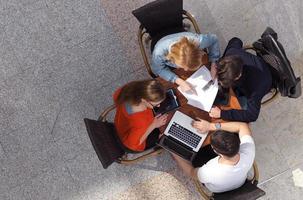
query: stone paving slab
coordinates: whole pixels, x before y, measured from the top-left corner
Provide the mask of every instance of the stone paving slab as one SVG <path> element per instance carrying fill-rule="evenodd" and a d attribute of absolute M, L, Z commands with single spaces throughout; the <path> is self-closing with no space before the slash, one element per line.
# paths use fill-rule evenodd
<path fill-rule="evenodd" d="M 178 200 L 183 200 L 192 199 L 192 194 L 186 188 L 183 184 L 183 183 L 178 181 L 176 178 L 169 174 L 165 173 L 147 180 L 146 181 L 135 186 L 128 190 L 121 193 L 113 198 L 111 199 L 116 200 L 139 200 L 143 199 L 148 200 L 174 199 L 175 199 L 177 196 Z"/>
<path fill-rule="evenodd" d="M 260 173 L 260 183 L 266 180 L 289 169 L 287 162 L 285 162 L 284 154 L 281 153 L 280 147 L 277 143 L 274 137 L 275 133 L 270 126 L 269 128 L 266 123 L 264 123 L 265 119 L 260 116 L 257 122 L 251 124 L 251 127 L 256 146 L 256 160 Z"/>
<path fill-rule="evenodd" d="M 0 0 L 0 148 L 0 199 L 8 200 L 31 199 L 82 199 L 97 200 L 113 198 L 115 194 L 130 191 L 139 184 L 154 180 L 155 185 L 161 185 L 163 174 L 168 173 L 186 186 L 182 195 L 192 194 L 191 199 L 199 199 L 191 182 L 181 172 L 167 153 L 132 166 L 112 165 L 107 170 L 103 169 L 89 141 L 83 121 L 84 116 L 95 120 L 103 109 L 112 104 L 112 92 L 117 88 L 132 80 L 144 79 L 149 77 L 143 65 L 136 38 L 138 23 L 130 12 L 151 0 L 117 1 L 91 0 Z M 267 0 L 247 1 L 231 0 L 227 2 L 217 1 L 202 1 L 186 0 L 183 7 L 195 15 L 202 32 L 213 32 L 218 35 L 222 51 L 230 37 L 239 36 L 246 42 L 255 41 L 267 25 L 273 26 L 278 32 L 280 38 L 293 64 L 297 75 L 303 75 L 302 44 L 303 39 L 302 0 L 279 1 Z M 295 199 L 303 194 L 302 190 L 293 186 L 290 177 L 291 170 L 303 163 L 302 146 L 302 119 L 301 98 L 297 99 L 280 98 L 272 104 L 263 108 L 258 121 L 252 124 L 257 148 L 257 159 L 261 175 L 262 188 L 268 193 L 264 199 Z"/>
<path fill-rule="evenodd" d="M 263 200 L 271 200 L 273 199 L 278 200 L 282 200 L 286 199 L 291 200 L 297 200 L 301 199 L 303 192 L 303 188 L 295 186 L 294 183 L 293 178 L 292 171 L 298 169 L 303 170 L 303 165 L 301 164 L 300 164 L 288 170 L 282 174 L 276 177 L 265 183 L 260 185 L 260 189 L 261 188 L 266 191 L 266 196 L 261 197 L 260 199 Z"/>
<path fill-rule="evenodd" d="M 12 47 L 6 38 L 4 32 L 4 30 L 1 26 L 0 31 L 0 72 L 1 72 L 0 76 L 1 80 L 5 80 L 14 75 L 22 72 L 20 63 L 17 60 Z"/>

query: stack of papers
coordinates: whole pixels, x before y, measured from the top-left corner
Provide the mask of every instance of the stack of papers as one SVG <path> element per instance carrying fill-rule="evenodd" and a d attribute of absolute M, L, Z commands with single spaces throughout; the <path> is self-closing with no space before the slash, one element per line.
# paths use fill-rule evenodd
<path fill-rule="evenodd" d="M 197 94 L 193 94 L 192 92 L 182 92 L 180 87 L 178 87 L 178 90 L 185 96 L 188 101 L 188 104 L 203 110 L 209 112 L 212 107 L 218 91 L 218 83 L 217 79 L 213 81 L 215 82 L 208 88 L 209 89 L 203 90 L 203 88 L 212 78 L 209 70 L 204 66 L 203 66 L 185 81 L 192 85 L 195 90 L 196 90 Z"/>

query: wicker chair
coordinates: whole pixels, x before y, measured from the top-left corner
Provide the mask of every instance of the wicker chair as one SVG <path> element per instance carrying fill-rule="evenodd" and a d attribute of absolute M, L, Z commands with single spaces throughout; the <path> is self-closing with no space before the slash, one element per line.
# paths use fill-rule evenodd
<path fill-rule="evenodd" d="M 258 168 L 256 162 L 254 162 L 253 167 L 254 174 L 253 175 L 252 179 L 247 179 L 247 180 L 244 184 L 244 185 L 237 189 L 230 191 L 222 193 L 213 193 L 210 191 L 202 184 L 197 180 L 194 181 L 196 186 L 197 190 L 203 198 L 203 199 L 208 200 L 244 200 L 242 199 L 249 200 L 254 200 L 266 194 L 265 193 L 265 192 L 259 188 L 257 186 L 259 178 L 259 173 Z"/>
<path fill-rule="evenodd" d="M 273 86 L 270 91 L 262 100 L 261 105 L 264 106 L 269 104 L 275 100 L 279 97 L 279 92 L 277 87 L 273 85 Z M 253 51 L 251 52 L 255 53 L 258 51 L 251 45 L 245 45 L 243 48 L 247 51 Z"/>
<path fill-rule="evenodd" d="M 183 20 L 188 20 L 192 24 L 194 28 L 196 33 L 200 33 L 200 30 L 193 16 L 188 12 L 183 9 L 183 0 L 157 0 L 147 4 L 131 12 L 137 19 L 140 23 L 140 25 L 137 36 L 141 52 L 144 62 L 146 69 L 152 78 L 158 77 L 152 72 L 148 55 L 150 55 L 154 47 L 158 40 L 167 35 L 180 32 L 188 31 L 191 25 L 187 23 L 183 23 Z M 148 44 L 150 44 L 150 48 L 151 52 L 149 54 L 145 51 L 148 49 Z"/>
<path fill-rule="evenodd" d="M 288 59 L 284 49 L 282 45 L 278 40 L 278 35 L 272 28 L 268 27 L 262 34 L 260 39 L 256 41 L 251 45 L 244 46 L 245 50 L 252 50 L 268 64 L 273 78 L 273 84 L 272 88 L 271 95 L 262 102 L 262 106 L 269 103 L 276 99 L 278 92 L 282 96 L 286 96 L 292 98 L 297 98 L 301 96 L 301 81 L 300 77 L 296 77 L 291 65 L 290 61 Z"/>
<path fill-rule="evenodd" d="M 84 120 L 90 140 L 98 157 L 102 164 L 104 169 L 105 169 L 109 166 L 114 162 L 122 164 L 132 164 L 143 160 L 151 156 L 155 156 L 160 154 L 163 150 L 158 147 L 153 148 L 153 149 L 142 152 L 136 152 L 131 150 L 124 146 L 116 132 L 115 128 L 113 123 L 107 121 L 107 116 L 110 112 L 115 110 L 115 106 L 113 105 L 104 110 L 98 119 L 99 120 L 93 120 L 85 118 Z M 136 154 L 135 158 L 128 158 L 130 154 Z"/>

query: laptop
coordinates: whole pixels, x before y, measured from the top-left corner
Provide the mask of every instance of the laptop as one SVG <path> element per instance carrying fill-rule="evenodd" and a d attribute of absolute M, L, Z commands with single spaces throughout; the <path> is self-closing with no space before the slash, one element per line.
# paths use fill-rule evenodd
<path fill-rule="evenodd" d="M 167 150 L 177 154 L 185 159 L 192 162 L 194 158 L 201 147 L 203 143 L 207 136 L 207 133 L 200 134 L 194 127 L 193 129 L 192 125 L 193 119 L 190 117 L 182 113 L 183 112 L 176 111 L 164 132 L 164 134 L 161 138 L 158 144 L 160 146 Z"/>

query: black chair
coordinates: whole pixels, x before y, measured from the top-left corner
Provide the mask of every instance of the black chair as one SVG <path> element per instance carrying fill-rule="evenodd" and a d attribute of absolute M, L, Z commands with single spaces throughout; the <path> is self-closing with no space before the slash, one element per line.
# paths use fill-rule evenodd
<path fill-rule="evenodd" d="M 254 162 L 253 167 L 254 175 L 252 179 L 251 180 L 247 179 L 247 181 L 239 188 L 231 191 L 220 193 L 213 193 L 210 191 L 202 184 L 197 180 L 195 180 L 195 184 L 198 191 L 202 197 L 206 200 L 254 200 L 259 198 L 260 197 L 265 195 L 265 192 L 259 188 L 257 186 L 259 178 L 259 173 L 258 168 L 256 162 Z"/>
<path fill-rule="evenodd" d="M 273 83 L 272 87 L 271 96 L 262 102 L 262 106 L 266 104 L 273 101 L 277 96 L 278 92 L 282 96 L 286 96 L 292 98 L 298 98 L 301 94 L 301 81 L 300 77 L 296 77 L 282 45 L 278 40 L 278 36 L 276 32 L 271 28 L 267 27 L 263 33 L 260 39 L 252 44 L 245 47 L 246 51 L 250 49 L 256 52 L 256 55 L 261 57 L 265 62 L 269 64 L 271 73 L 273 78 Z"/>
<path fill-rule="evenodd" d="M 188 20 L 192 23 L 196 33 L 200 33 L 200 30 L 195 20 L 192 15 L 183 9 L 183 0 L 156 0 L 141 7 L 131 12 L 137 19 L 140 23 L 138 34 L 138 40 L 141 52 L 144 62 L 146 68 L 151 77 L 156 78 L 157 76 L 152 72 L 144 43 L 144 40 L 146 45 L 150 42 L 150 47 L 151 53 L 154 47 L 158 40 L 167 35 L 175 33 L 182 32 L 189 30 L 190 26 L 191 25 L 183 23 L 184 18 Z M 144 38 L 145 34 L 149 35 L 144 39 Z"/>
<path fill-rule="evenodd" d="M 98 120 L 93 120 L 85 118 L 84 120 L 90 140 L 97 155 L 102 164 L 103 168 L 105 169 L 109 166 L 114 162 L 122 164 L 132 164 L 152 156 L 158 155 L 162 153 L 162 149 L 156 148 L 142 152 L 136 152 L 131 150 L 124 146 L 116 132 L 115 127 L 113 123 L 107 121 L 106 117 L 109 113 L 115 109 L 114 105 L 107 108 L 100 116 Z M 129 154 L 137 154 L 140 156 L 131 159 L 127 159 Z"/>

